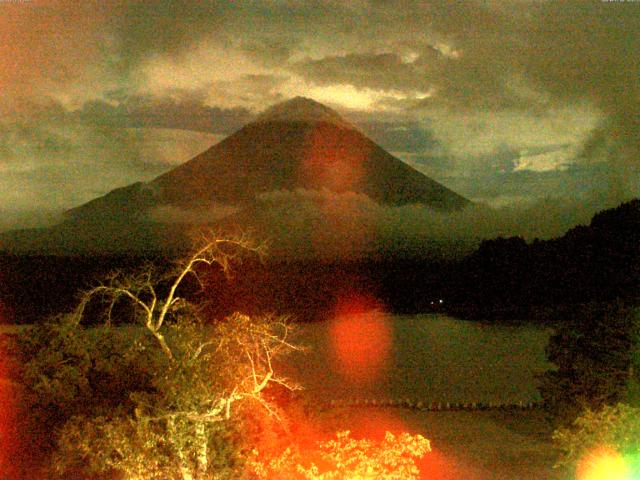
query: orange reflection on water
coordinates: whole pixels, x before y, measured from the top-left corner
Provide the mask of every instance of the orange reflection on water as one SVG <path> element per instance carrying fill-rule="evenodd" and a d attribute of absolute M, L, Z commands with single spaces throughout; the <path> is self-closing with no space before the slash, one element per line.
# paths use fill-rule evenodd
<path fill-rule="evenodd" d="M 612 448 L 608 447 L 599 447 L 588 454 L 578 463 L 576 475 L 577 480 L 634 480 L 629 466 L 623 456 Z"/>
<path fill-rule="evenodd" d="M 379 303 L 372 299 L 360 296 L 339 302 L 329 326 L 330 343 L 332 351 L 333 360 L 342 376 L 353 383 L 367 383 L 380 378 L 388 363 L 391 350 L 392 332 L 387 315 L 380 309 Z"/>

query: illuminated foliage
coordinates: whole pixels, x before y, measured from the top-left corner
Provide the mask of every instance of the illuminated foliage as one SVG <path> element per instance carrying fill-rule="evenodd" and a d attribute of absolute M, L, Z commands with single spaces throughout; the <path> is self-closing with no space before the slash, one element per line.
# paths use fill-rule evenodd
<path fill-rule="evenodd" d="M 556 430 L 553 437 L 561 452 L 561 456 L 556 466 L 574 469 L 578 480 L 629 480 L 640 477 L 640 409 L 621 403 L 614 406 L 605 406 L 597 411 L 587 410 L 575 420 L 571 427 Z"/>
<path fill-rule="evenodd" d="M 253 460 L 252 464 L 258 479 L 303 480 L 411 480 L 420 478 L 420 473 L 415 460 L 422 458 L 430 449 L 430 442 L 422 436 L 404 433 L 397 436 L 387 431 L 383 440 L 359 439 L 352 439 L 349 431 L 336 433 L 336 438 L 318 443 L 317 448 L 311 451 L 302 451 L 289 448 L 276 458 L 268 461 Z"/>
<path fill-rule="evenodd" d="M 296 347 L 287 340 L 291 326 L 281 317 L 250 318 L 239 313 L 220 321 L 206 323 L 199 315 L 199 309 L 180 294 L 180 286 L 186 277 L 198 278 L 197 266 L 217 265 L 226 270 L 238 251 L 255 249 L 246 240 L 216 239 L 204 241 L 194 253 L 157 278 L 152 268 L 146 268 L 132 275 L 115 274 L 105 283 L 86 292 L 77 310 L 24 332 L 21 344 L 25 367 L 24 380 L 34 417 L 47 424 L 47 429 L 56 433 L 51 436 L 52 462 L 58 472 L 66 476 L 78 472 L 94 474 L 117 474 L 129 479 L 173 479 L 236 478 L 248 446 L 242 445 L 238 409 L 249 406 L 275 416 L 276 407 L 265 394 L 269 386 L 276 384 L 288 389 L 297 388 L 273 369 L 274 362 Z M 103 301 L 106 323 L 87 327 L 83 321 L 98 300 Z M 123 304 L 134 308 L 135 324 L 114 326 Z"/>

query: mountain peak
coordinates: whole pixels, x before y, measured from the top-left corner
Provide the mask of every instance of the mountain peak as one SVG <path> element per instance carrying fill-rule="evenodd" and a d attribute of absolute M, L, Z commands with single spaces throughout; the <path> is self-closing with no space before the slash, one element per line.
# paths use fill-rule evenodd
<path fill-rule="evenodd" d="M 312 99 L 306 97 L 298 96 L 275 105 L 267 109 L 257 117 L 254 123 L 289 122 L 319 123 L 320 122 L 330 123 L 344 129 L 357 130 L 356 127 L 344 119 L 334 110 Z"/>

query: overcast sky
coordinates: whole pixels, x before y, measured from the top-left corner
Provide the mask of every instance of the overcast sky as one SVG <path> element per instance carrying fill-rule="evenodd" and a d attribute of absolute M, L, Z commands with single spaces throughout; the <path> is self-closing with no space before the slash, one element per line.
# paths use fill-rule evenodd
<path fill-rule="evenodd" d="M 88 0 L 76 1 L 0 0 L 0 135 L 0 206 L 5 223 L 26 213 L 69 208 L 134 181 L 150 179 L 219 141 L 269 105 L 301 94 L 335 108 L 385 148 L 423 172 L 467 197 L 497 206 L 558 195 L 578 199 L 594 193 L 613 202 L 637 194 L 640 139 L 640 1 L 541 1 L 537 0 L 429 1 L 337 1 L 258 0 L 237 2 Z"/>

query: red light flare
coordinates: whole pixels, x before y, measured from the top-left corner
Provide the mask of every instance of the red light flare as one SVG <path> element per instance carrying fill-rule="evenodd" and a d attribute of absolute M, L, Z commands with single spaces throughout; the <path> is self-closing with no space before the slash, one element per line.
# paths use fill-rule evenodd
<path fill-rule="evenodd" d="M 19 435 L 17 421 L 17 406 L 16 399 L 18 392 L 15 384 L 9 380 L 9 375 L 12 368 L 8 358 L 5 357 L 0 344 L 0 478 L 16 478 L 17 472 L 16 457 L 19 450 Z M 0 326 L 3 323 L 0 317 Z"/>
<path fill-rule="evenodd" d="M 382 310 L 379 303 L 375 299 L 364 296 L 356 296 L 351 298 L 345 298 L 339 302 L 331 319 L 328 328 L 332 359 L 341 375 L 347 380 L 355 384 L 369 383 L 381 378 L 389 362 L 392 343 L 392 330 L 387 316 Z"/>
<path fill-rule="evenodd" d="M 313 246 L 319 253 L 324 254 L 333 249 L 339 254 L 346 254 L 363 251 L 372 241 L 375 232 L 367 222 L 363 222 L 362 212 L 357 210 L 363 200 L 355 194 L 366 190 L 366 170 L 372 147 L 363 137 L 351 130 L 324 123 L 318 123 L 306 134 L 304 150 L 297 174 L 300 185 L 309 190 L 324 192 L 317 210 L 321 215 L 321 221 L 316 233 L 312 239 Z"/>
<path fill-rule="evenodd" d="M 299 174 L 301 183 L 308 188 L 315 190 L 325 189 L 337 192 L 360 191 L 364 177 L 364 165 L 372 148 L 358 136 L 351 131 L 326 124 L 318 123 L 308 135 L 306 142 L 306 148 Z"/>

